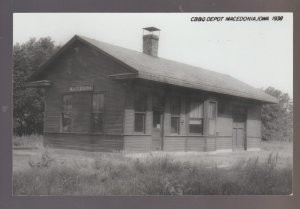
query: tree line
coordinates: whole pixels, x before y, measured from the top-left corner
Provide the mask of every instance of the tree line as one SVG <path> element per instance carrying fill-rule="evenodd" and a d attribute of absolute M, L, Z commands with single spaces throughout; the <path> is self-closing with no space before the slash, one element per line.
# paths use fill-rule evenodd
<path fill-rule="evenodd" d="M 34 88 L 25 88 L 26 81 L 39 67 L 42 64 L 54 54 L 59 48 L 50 37 L 40 38 L 41 39 L 32 38 L 28 41 L 22 44 L 16 43 L 13 47 L 13 123 L 13 131 L 15 135 L 20 135 L 42 134 L 43 130 L 43 113 L 44 109 L 43 94 L 43 90 Z"/>
<path fill-rule="evenodd" d="M 14 123 L 13 128 L 14 135 L 22 136 L 20 135 L 43 134 L 43 116 L 44 109 L 43 94 L 43 90 L 35 88 L 25 88 L 26 81 L 36 70 L 60 48 L 50 37 L 39 38 L 41 39 L 32 38 L 23 44 L 17 43 L 13 46 L 13 119 Z M 261 113 L 262 125 L 262 140 L 269 140 L 292 141 L 293 122 L 293 104 L 288 94 L 272 87 L 269 87 L 263 90 L 269 94 L 279 99 L 279 104 L 269 104 L 263 105 Z"/>
<path fill-rule="evenodd" d="M 265 92 L 275 97 L 279 100 L 278 104 L 266 104 L 262 106 L 261 114 L 262 124 L 262 139 L 267 141 L 270 140 L 288 141 L 292 141 L 293 137 L 293 102 L 288 94 L 281 91 L 273 87 L 269 87 L 264 90 Z"/>

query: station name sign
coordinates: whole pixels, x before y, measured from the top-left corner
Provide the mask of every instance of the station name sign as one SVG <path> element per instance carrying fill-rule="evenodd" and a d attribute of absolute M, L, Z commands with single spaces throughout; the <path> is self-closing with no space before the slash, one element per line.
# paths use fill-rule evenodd
<path fill-rule="evenodd" d="M 72 92 L 78 92 L 89 91 L 93 91 L 93 86 L 91 85 L 87 85 L 83 86 L 73 86 L 69 88 L 69 91 Z"/>

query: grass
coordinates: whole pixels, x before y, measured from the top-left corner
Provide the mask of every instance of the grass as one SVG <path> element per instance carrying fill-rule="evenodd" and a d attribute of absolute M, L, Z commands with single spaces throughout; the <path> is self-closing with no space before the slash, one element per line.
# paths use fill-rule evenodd
<path fill-rule="evenodd" d="M 230 195 L 236 194 L 245 195 L 283 194 L 287 195 L 292 193 L 292 159 L 291 144 L 263 142 L 261 151 L 253 152 L 219 153 L 215 154 L 199 153 L 165 153 L 159 152 L 143 154 L 121 153 L 92 153 L 79 151 L 50 149 L 41 149 L 28 151 L 20 150 L 14 150 L 13 194 L 18 195 L 141 195 Z"/>

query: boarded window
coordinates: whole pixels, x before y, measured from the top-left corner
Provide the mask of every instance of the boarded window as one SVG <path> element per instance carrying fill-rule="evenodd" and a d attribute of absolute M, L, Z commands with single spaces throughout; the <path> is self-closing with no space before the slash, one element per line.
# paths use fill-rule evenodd
<path fill-rule="evenodd" d="M 216 118 L 217 112 L 216 114 L 217 108 L 217 103 L 213 101 L 210 101 L 208 107 L 208 129 L 209 129 L 208 131 L 209 135 L 215 135 L 216 133 Z"/>
<path fill-rule="evenodd" d="M 140 132 L 144 133 L 145 131 L 145 122 L 147 103 L 147 95 L 143 93 L 136 93 L 135 96 L 135 126 L 134 128 L 135 132 Z"/>
<path fill-rule="evenodd" d="M 64 95 L 63 94 L 63 99 L 62 116 L 62 127 L 63 131 L 71 131 L 72 123 L 72 95 L 68 94 Z"/>
<path fill-rule="evenodd" d="M 175 133 L 179 134 L 180 114 L 180 97 L 174 97 L 172 98 L 171 99 L 171 133 Z"/>
<path fill-rule="evenodd" d="M 197 101 L 191 101 L 190 105 L 189 122 L 189 131 L 190 133 L 194 133 L 203 134 L 203 102 Z"/>
<path fill-rule="evenodd" d="M 94 95 L 93 93 L 92 102 L 92 120 L 91 124 L 93 132 L 94 131 L 103 131 L 103 124 L 104 106 L 104 94 L 100 93 L 95 93 Z"/>

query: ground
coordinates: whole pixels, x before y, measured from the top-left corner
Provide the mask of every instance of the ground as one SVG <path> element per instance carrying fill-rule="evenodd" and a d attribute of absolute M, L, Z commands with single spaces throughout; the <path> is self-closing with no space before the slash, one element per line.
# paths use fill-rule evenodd
<path fill-rule="evenodd" d="M 104 195 L 177 194 L 290 194 L 292 179 L 292 143 L 284 142 L 262 142 L 260 151 L 215 152 L 204 153 L 192 152 L 167 152 L 133 153 L 120 152 L 112 153 L 98 153 L 72 150 L 43 148 L 41 143 L 42 137 L 37 136 L 31 137 L 15 138 L 13 152 L 14 194 L 44 194 L 71 195 L 76 194 L 87 195 Z M 58 177 L 49 182 L 49 175 Z M 61 189 L 61 180 L 65 178 L 64 185 Z M 50 191 L 48 183 L 54 186 Z M 214 182 L 209 186 L 207 181 Z M 185 179 L 191 179 L 192 183 Z M 88 181 L 95 179 L 92 183 Z"/>

